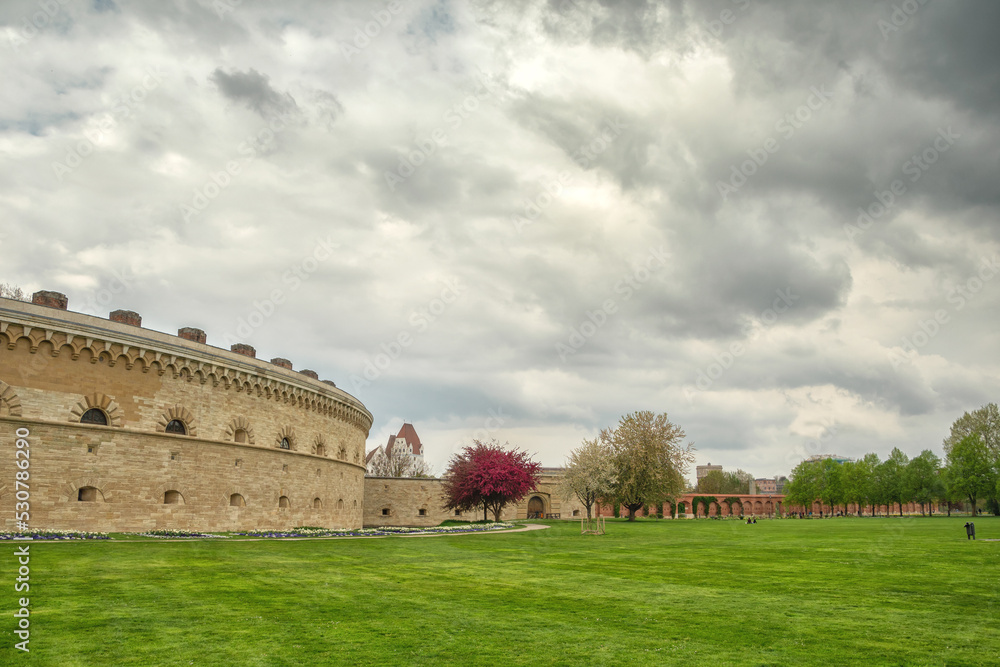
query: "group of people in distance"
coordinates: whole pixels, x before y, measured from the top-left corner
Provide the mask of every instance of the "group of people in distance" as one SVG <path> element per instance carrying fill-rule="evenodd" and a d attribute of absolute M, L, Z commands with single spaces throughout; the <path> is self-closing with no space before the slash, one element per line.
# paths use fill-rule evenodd
<path fill-rule="evenodd" d="M 757 517 L 748 517 L 746 521 L 747 526 L 748 525 L 757 523 L 756 518 Z"/>

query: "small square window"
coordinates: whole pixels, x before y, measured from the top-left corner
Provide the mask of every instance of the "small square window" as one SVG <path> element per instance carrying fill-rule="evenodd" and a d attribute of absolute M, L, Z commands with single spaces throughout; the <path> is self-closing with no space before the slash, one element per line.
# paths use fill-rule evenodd
<path fill-rule="evenodd" d="M 421 516 L 426 516 L 427 514 L 427 510 L 425 509 L 419 509 L 418 513 L 420 517 Z"/>
<path fill-rule="evenodd" d="M 455 516 L 461 516 L 461 514 L 462 514 L 460 510 L 455 510 Z"/>
<path fill-rule="evenodd" d="M 288 472 L 288 466 L 287 464 L 283 464 L 282 467 L 282 472 Z"/>
<path fill-rule="evenodd" d="M 88 445 L 87 449 L 87 453 L 90 454 L 97 454 L 98 446 L 99 445 Z"/>
<path fill-rule="evenodd" d="M 171 452 L 170 455 L 170 460 L 173 461 L 179 461 L 180 459 L 180 453 L 178 452 Z"/>
<path fill-rule="evenodd" d="M 242 459 L 237 458 L 235 461 L 234 466 L 238 468 L 241 468 L 242 466 Z"/>
<path fill-rule="evenodd" d="M 389 509 L 385 508 L 383 509 L 382 510 L 382 516 L 388 516 L 389 514 Z"/>

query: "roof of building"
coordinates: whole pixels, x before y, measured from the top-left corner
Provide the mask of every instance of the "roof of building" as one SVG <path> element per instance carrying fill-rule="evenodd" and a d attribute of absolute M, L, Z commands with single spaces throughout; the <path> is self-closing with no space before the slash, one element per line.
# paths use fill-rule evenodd
<path fill-rule="evenodd" d="M 387 443 L 385 447 L 385 452 L 387 456 L 391 456 L 396 440 L 402 438 L 410 450 L 411 454 L 416 456 L 421 455 L 422 445 L 413 425 L 405 422 L 396 436 L 390 435 Z"/>

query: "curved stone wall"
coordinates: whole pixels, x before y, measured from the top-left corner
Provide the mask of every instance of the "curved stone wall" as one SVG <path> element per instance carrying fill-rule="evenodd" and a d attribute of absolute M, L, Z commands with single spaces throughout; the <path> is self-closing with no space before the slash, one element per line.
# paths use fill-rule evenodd
<path fill-rule="evenodd" d="M 361 527 L 363 507 L 364 446 L 373 418 L 354 397 L 307 371 L 295 372 L 284 358 L 270 363 L 253 358 L 250 346 L 233 346 L 234 352 L 206 345 L 204 333 L 182 328 L 180 338 L 138 327 L 139 315 L 126 311 L 128 315 L 106 320 L 53 307 L 0 299 L 0 508 L 6 508 L 3 526 L 13 528 L 16 429 L 29 429 L 31 528 L 130 531 L 163 528 L 215 530 L 312 526 Z"/>

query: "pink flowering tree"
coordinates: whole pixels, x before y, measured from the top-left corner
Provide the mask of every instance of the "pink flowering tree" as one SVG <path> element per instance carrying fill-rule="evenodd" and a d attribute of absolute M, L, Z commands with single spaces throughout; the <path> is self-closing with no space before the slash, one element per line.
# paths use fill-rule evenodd
<path fill-rule="evenodd" d="M 518 502 L 537 486 L 540 464 L 532 460 L 526 452 L 508 449 L 509 443 L 502 445 L 496 440 L 485 443 L 474 439 L 473 445 L 465 448 L 451 459 L 444 477 L 445 509 L 468 511 L 481 506 L 493 513 L 495 521 L 499 521 L 503 509 L 506 505 Z"/>

